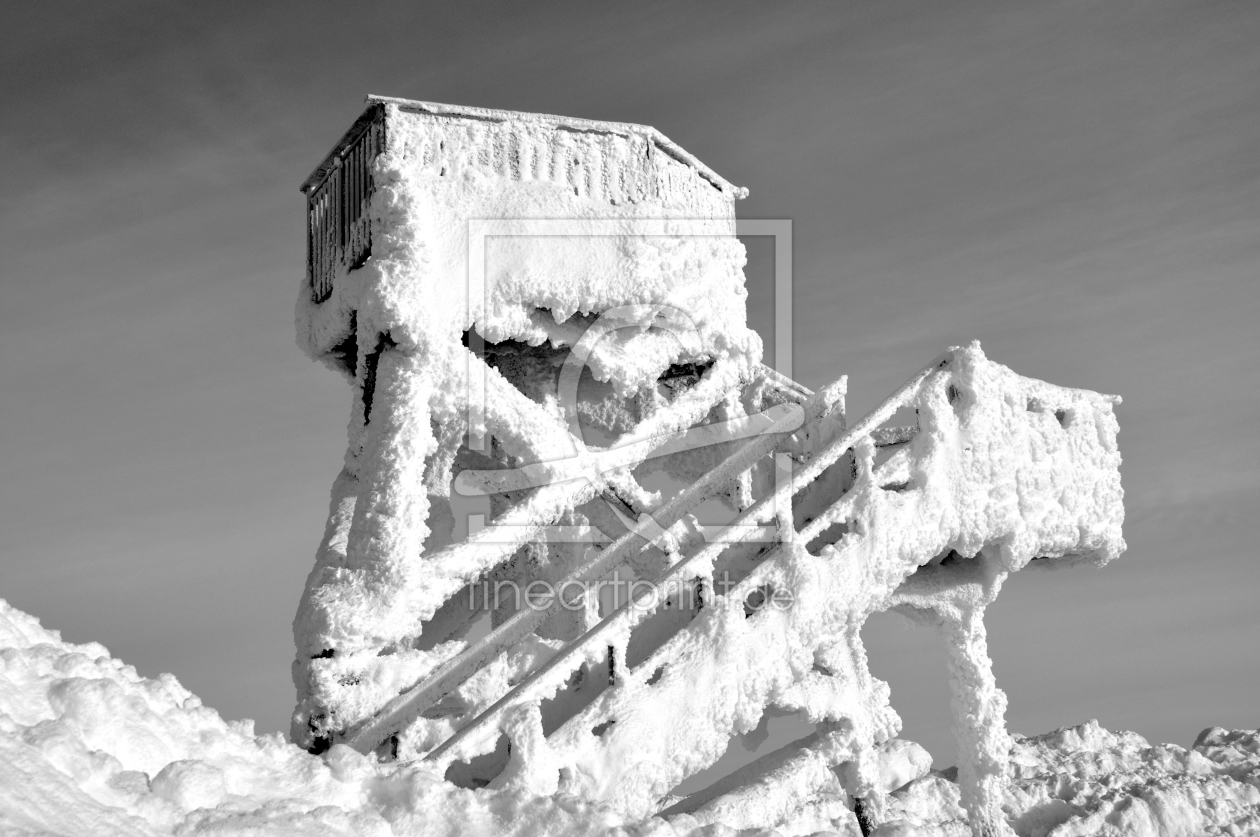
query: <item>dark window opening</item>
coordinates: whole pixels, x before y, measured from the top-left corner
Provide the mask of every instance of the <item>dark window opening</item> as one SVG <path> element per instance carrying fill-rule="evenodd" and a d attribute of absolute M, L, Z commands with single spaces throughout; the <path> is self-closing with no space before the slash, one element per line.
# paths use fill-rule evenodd
<path fill-rule="evenodd" d="M 675 385 L 679 384 L 688 385 L 695 385 L 714 364 L 713 358 L 702 361 L 671 365 L 658 379 L 658 382 Z"/>
<path fill-rule="evenodd" d="M 383 351 L 393 348 L 396 344 L 388 334 L 382 334 L 379 339 L 375 350 L 364 358 L 364 378 L 362 396 L 364 421 L 366 425 L 370 420 L 370 416 L 373 403 L 376 384 L 377 370 L 380 357 Z"/>
<path fill-rule="evenodd" d="M 332 348 L 330 352 L 340 366 L 352 376 L 356 373 L 358 361 L 357 326 L 357 312 L 352 311 L 350 316 L 349 331 L 347 335 Z"/>

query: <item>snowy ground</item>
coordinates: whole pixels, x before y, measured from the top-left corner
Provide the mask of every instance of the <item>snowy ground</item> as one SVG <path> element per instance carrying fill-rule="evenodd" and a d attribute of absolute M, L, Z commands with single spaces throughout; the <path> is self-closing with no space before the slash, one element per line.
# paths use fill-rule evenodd
<path fill-rule="evenodd" d="M 700 829 L 686 816 L 629 823 L 614 811 L 564 796 L 536 797 L 503 791 L 461 789 L 418 767 L 378 764 L 341 745 L 316 758 L 276 735 L 254 736 L 252 721 L 226 722 L 169 675 L 147 680 L 97 644 L 73 645 L 0 599 L 0 834 L 113 835 L 214 834 L 286 835 L 513 834 L 725 835 L 737 833 L 718 825 Z M 1260 736 L 1254 731 L 1206 730 L 1190 751 L 1173 745 L 1151 746 L 1136 733 L 1111 733 L 1091 722 L 1033 738 L 1016 738 L 1012 752 L 1013 782 L 1005 804 L 1009 821 L 1019 835 L 1243 835 L 1260 833 Z M 876 835 L 968 835 L 950 770 L 920 776 L 894 791 L 889 816 Z M 845 817 L 832 824 L 839 834 L 858 835 L 857 821 Z"/>

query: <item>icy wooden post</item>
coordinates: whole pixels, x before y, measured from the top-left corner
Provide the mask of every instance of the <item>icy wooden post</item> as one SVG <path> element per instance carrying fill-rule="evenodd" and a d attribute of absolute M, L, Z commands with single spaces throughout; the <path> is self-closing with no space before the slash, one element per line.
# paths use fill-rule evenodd
<path fill-rule="evenodd" d="M 977 837 L 1002 837 L 1013 833 L 1005 821 L 1002 811 L 1003 796 L 1009 779 L 1007 759 L 1011 744 L 1004 722 L 1006 697 L 997 687 L 987 649 L 982 608 L 967 608 L 943 618 L 943 624 L 960 760 L 958 777 L 964 806 L 968 811 Z"/>

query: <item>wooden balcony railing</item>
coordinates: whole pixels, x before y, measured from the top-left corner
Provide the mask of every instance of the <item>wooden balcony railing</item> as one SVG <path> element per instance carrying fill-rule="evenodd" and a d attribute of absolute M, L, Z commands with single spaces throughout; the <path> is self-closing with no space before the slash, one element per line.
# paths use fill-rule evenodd
<path fill-rule="evenodd" d="M 340 267 L 349 270 L 362 265 L 371 252 L 371 229 L 367 206 L 374 187 L 372 169 L 376 156 L 384 149 L 385 127 L 383 107 L 377 106 L 367 110 L 302 188 L 307 196 L 307 276 L 313 300 L 321 303 L 331 294 L 334 277 Z"/>

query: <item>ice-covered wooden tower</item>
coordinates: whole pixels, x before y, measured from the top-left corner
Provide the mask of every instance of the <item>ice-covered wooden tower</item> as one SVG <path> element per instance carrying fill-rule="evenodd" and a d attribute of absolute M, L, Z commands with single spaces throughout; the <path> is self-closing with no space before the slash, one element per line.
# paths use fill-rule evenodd
<path fill-rule="evenodd" d="M 345 468 L 335 481 L 327 529 L 296 617 L 294 739 L 317 752 L 339 742 L 392 759 L 423 760 L 460 784 L 516 786 L 543 795 L 563 790 L 640 816 L 684 814 L 732 825 L 866 829 L 891 816 L 888 791 L 927 768 L 920 749 L 894 738 L 901 727 L 885 685 L 869 674 L 859 631 L 869 614 L 890 608 L 937 627 L 949 637 L 964 799 L 976 833 L 1001 833 L 1006 749 L 1003 697 L 989 668 L 982 615 L 1006 575 L 1037 559 L 1107 561 L 1123 549 L 1114 398 L 1025 379 L 986 359 L 978 345 L 948 350 L 857 423 L 844 416 L 844 378 L 814 393 L 762 365 L 760 340 L 745 324 L 742 246 L 735 237 L 734 204 L 743 193 L 651 127 L 371 97 L 368 108 L 306 182 L 308 258 L 296 314 L 300 344 L 352 381 L 352 405 Z M 733 736 L 756 736 L 772 714 L 797 713 L 817 731 L 703 791 L 680 797 L 673 789 L 720 758 Z"/>

